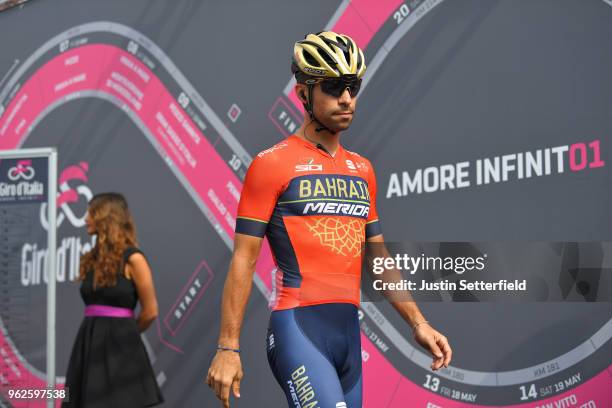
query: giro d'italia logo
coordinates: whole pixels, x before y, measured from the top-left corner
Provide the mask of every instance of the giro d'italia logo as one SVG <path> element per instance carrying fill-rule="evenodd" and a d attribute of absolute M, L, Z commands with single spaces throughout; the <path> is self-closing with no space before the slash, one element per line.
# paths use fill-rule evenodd
<path fill-rule="evenodd" d="M 92 192 L 87 185 L 89 167 L 86 162 L 81 162 L 77 165 L 73 165 L 66 168 L 61 172 L 58 182 L 58 190 L 57 207 L 58 211 L 57 218 L 57 227 L 60 227 L 66 219 L 73 227 L 78 228 L 85 226 L 86 211 L 87 203 L 91 200 L 93 196 Z M 43 203 L 40 208 L 40 220 L 43 227 L 48 230 L 47 209 L 47 204 Z M 85 210 L 77 211 L 73 208 L 81 202 L 80 208 Z"/>
<path fill-rule="evenodd" d="M 0 162 L 0 202 L 4 204 L 15 203 L 23 203 L 42 202 L 46 197 L 45 178 L 46 180 L 46 168 L 40 164 L 43 162 L 39 159 L 11 159 Z"/>
<path fill-rule="evenodd" d="M 32 160 L 21 160 L 17 162 L 15 167 L 10 168 L 7 175 L 9 180 L 13 181 L 24 180 L 28 181 L 35 177 L 35 171 L 32 165 Z"/>
<path fill-rule="evenodd" d="M 85 161 L 78 164 L 69 166 L 61 171 L 58 181 L 58 191 L 56 205 L 57 219 L 57 228 L 66 223 L 73 228 L 72 234 L 66 231 L 58 238 L 56 250 L 56 281 L 60 283 L 77 280 L 79 272 L 81 256 L 93 248 L 96 239 L 95 235 L 89 238 L 83 239 L 80 229 L 86 225 L 87 206 L 93 195 L 88 185 L 88 176 L 89 166 Z M 49 251 L 45 244 L 35 241 L 23 243 L 21 250 L 21 265 L 20 282 L 23 287 L 42 285 L 48 283 L 48 263 L 44 261 L 47 257 Z M 48 217 L 48 204 L 43 202 L 40 206 L 40 223 L 45 230 L 49 230 Z"/>

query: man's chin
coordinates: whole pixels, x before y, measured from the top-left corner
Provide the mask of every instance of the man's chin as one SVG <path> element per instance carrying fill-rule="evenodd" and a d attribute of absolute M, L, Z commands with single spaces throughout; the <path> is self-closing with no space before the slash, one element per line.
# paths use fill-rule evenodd
<path fill-rule="evenodd" d="M 347 120 L 339 121 L 335 122 L 332 126 L 327 126 L 334 132 L 340 132 L 348 130 L 352 122 L 352 118 L 351 120 Z"/>
<path fill-rule="evenodd" d="M 338 133 L 346 131 L 349 127 L 348 125 L 346 126 L 342 126 L 336 125 L 334 126 L 330 126 L 326 127 L 332 132 L 330 133 Z"/>

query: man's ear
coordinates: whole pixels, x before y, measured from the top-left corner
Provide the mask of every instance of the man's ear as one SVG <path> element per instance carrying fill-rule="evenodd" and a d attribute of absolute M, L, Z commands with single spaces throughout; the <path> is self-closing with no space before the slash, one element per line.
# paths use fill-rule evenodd
<path fill-rule="evenodd" d="M 305 90 L 303 87 L 299 87 L 297 85 L 295 89 L 296 93 L 296 94 L 302 103 L 306 104 L 307 102 L 307 98 Z"/>

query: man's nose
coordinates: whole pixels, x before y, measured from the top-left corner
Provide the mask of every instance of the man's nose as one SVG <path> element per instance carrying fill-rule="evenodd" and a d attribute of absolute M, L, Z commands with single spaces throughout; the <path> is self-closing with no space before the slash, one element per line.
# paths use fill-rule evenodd
<path fill-rule="evenodd" d="M 350 88 L 346 87 L 340 96 L 339 100 L 340 104 L 347 104 L 347 105 L 351 103 L 352 98 L 350 94 L 349 89 Z"/>

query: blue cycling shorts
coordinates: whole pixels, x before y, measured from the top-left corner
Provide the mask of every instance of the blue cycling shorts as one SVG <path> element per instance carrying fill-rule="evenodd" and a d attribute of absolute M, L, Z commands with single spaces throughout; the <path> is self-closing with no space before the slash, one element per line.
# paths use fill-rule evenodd
<path fill-rule="evenodd" d="M 271 313 L 267 336 L 267 354 L 269 363 L 275 377 L 285 394 L 290 408 L 362 408 L 362 370 L 360 332 L 357 306 L 347 303 L 329 303 L 275 311 Z"/>

